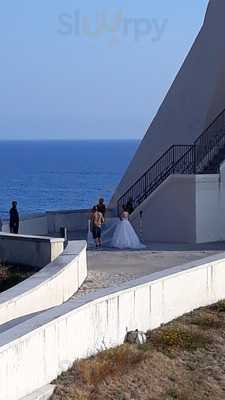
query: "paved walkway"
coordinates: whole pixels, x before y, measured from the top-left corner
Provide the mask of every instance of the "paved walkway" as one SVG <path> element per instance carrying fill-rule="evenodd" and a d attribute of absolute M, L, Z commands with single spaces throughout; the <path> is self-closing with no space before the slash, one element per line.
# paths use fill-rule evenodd
<path fill-rule="evenodd" d="M 172 267 L 215 254 L 225 251 L 225 243 L 215 243 L 217 244 L 195 245 L 174 245 L 158 244 L 148 246 L 146 250 L 136 251 L 129 251 L 125 250 L 121 251 L 113 250 L 98 250 L 88 251 L 88 269 L 91 271 L 96 271 L 138 273 L 143 273 L 148 274 Z"/>
<path fill-rule="evenodd" d="M 120 251 L 109 249 L 97 250 L 88 250 L 88 277 L 78 292 L 72 297 L 75 299 L 102 288 L 112 287 L 116 287 L 125 282 L 139 277 L 192 261 L 220 253 L 225 252 L 225 243 L 212 243 L 214 244 L 192 245 L 153 244 L 148 246 L 146 250 L 136 251 Z M 17 325 L 18 325 L 31 318 L 42 313 L 44 311 L 21 317 L 0 326 L 0 334 Z"/>
<path fill-rule="evenodd" d="M 150 244 L 145 250 L 137 251 L 119 251 L 110 249 L 92 250 L 88 250 L 88 278 L 77 293 L 72 298 L 76 298 L 97 290 L 98 288 L 116 287 L 122 283 L 139 277 L 180 265 L 216 254 L 225 252 L 225 243 L 213 243 L 211 244 L 192 245 L 180 244 L 173 245 L 171 244 Z"/>

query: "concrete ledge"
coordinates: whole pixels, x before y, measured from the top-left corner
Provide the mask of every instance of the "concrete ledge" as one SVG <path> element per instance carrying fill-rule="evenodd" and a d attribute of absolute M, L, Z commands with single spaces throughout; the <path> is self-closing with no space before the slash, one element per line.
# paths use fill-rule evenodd
<path fill-rule="evenodd" d="M 88 224 L 88 220 L 90 215 L 91 209 L 77 209 L 75 210 L 63 210 L 49 211 L 45 213 L 35 214 L 25 215 L 27 216 L 22 215 L 20 221 L 19 234 L 32 235 L 39 235 L 58 234 L 61 227 L 66 227 L 69 232 L 83 231 L 87 231 Z M 9 234 L 9 221 L 5 220 L 3 222 L 2 231 Z M 107 209 L 107 217 L 113 216 L 116 211 L 111 209 Z"/>
<path fill-rule="evenodd" d="M 47 385 L 42 388 L 38 390 L 30 395 L 24 397 L 20 400 L 49 400 L 52 395 L 55 389 L 55 385 Z"/>
<path fill-rule="evenodd" d="M 88 224 L 88 219 L 90 215 L 90 211 L 91 210 L 87 209 L 79 210 L 70 210 L 50 212 L 47 213 L 48 226 L 48 230 L 51 234 L 55 234 L 59 233 L 61 227 L 66 227 L 69 233 L 70 232 L 86 230 L 87 230 Z"/>
<path fill-rule="evenodd" d="M 75 359 L 84 358 L 101 350 L 123 343 L 126 331 L 135 329 L 144 330 L 153 329 L 177 317 L 194 309 L 214 303 L 225 298 L 225 254 L 221 254 L 158 273 L 153 274 L 122 285 L 118 288 L 104 289 L 79 299 L 71 300 L 64 304 L 47 311 L 5 332 L 0 335 L 0 400 L 16 400 L 47 384 L 72 365 Z"/>
<path fill-rule="evenodd" d="M 31 267 L 37 268 L 41 268 L 49 263 L 55 259 L 63 252 L 64 246 L 64 239 L 60 238 L 52 238 L 48 237 L 38 236 L 16 235 L 8 233 L 3 233 L 5 234 L 0 234 L 0 262 L 12 264 L 27 265 Z"/>
<path fill-rule="evenodd" d="M 40 271 L 14 287 L 0 294 L 0 325 L 20 317 L 30 314 L 45 310 L 49 308 L 63 303 L 69 299 L 78 289 L 86 278 L 87 274 L 86 247 L 86 242 L 70 242 L 66 249 L 57 259 L 50 263 Z"/>
<path fill-rule="evenodd" d="M 77 209 L 63 210 L 63 209 L 61 210 L 47 211 L 47 215 L 59 215 L 76 214 L 86 214 L 91 212 L 91 209 Z"/>
<path fill-rule="evenodd" d="M 20 224 L 19 231 L 20 234 L 33 235 L 47 235 L 48 233 L 48 225 L 47 216 L 46 212 L 41 214 L 33 214 L 26 216 L 22 216 L 20 220 Z M 9 232 L 9 221 L 5 221 L 3 222 L 3 226 L 2 228 L 3 232 Z"/>
<path fill-rule="evenodd" d="M 81 209 L 79 210 L 67 210 L 53 211 L 47 212 L 48 225 L 48 229 L 49 233 L 54 234 L 59 233 L 61 227 L 65 226 L 69 232 L 74 232 L 78 231 L 78 232 L 82 231 L 87 233 L 88 227 L 88 221 L 90 217 L 91 209 Z M 107 208 L 107 219 L 112 215 L 112 210 Z"/>

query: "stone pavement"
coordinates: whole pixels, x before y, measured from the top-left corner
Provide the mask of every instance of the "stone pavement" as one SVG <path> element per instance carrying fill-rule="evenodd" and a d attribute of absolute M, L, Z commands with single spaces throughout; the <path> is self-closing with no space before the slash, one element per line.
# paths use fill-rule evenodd
<path fill-rule="evenodd" d="M 77 298 L 83 296 L 88 293 L 93 292 L 101 288 L 116 287 L 125 282 L 146 275 L 180 265 L 216 254 L 225 252 L 225 243 L 214 243 L 210 244 L 192 245 L 182 244 L 149 244 L 145 250 L 136 251 L 107 249 L 93 250 L 88 250 L 88 277 L 78 292 L 72 298 Z"/>
<path fill-rule="evenodd" d="M 220 243 L 194 244 L 193 245 L 185 244 L 149 244 L 145 250 L 136 251 L 104 249 L 98 250 L 92 250 L 88 251 L 88 270 L 90 271 L 126 273 L 141 273 L 148 274 L 166 269 L 199 259 L 223 252 L 225 252 L 225 242 Z"/>

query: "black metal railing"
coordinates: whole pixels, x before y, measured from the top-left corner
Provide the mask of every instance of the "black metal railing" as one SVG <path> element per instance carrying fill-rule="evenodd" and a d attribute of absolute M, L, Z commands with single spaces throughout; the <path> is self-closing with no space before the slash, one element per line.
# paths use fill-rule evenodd
<path fill-rule="evenodd" d="M 225 111 L 224 109 L 210 125 L 197 139 L 194 143 L 195 148 L 196 168 L 196 173 L 202 173 L 209 163 L 212 162 L 216 154 L 224 147 L 225 141 Z"/>
<path fill-rule="evenodd" d="M 225 144 L 225 110 L 223 110 L 204 132 L 199 137 L 192 145 L 174 145 L 169 148 L 147 171 L 122 195 L 118 201 L 118 215 L 121 211 L 124 204 L 125 206 L 129 201 L 132 202 L 133 209 L 137 208 L 150 194 L 160 186 L 162 182 L 172 174 L 190 174 L 203 173 L 205 168 L 213 161 L 220 150 L 224 148 Z"/>
<path fill-rule="evenodd" d="M 173 145 L 166 151 L 160 159 L 156 162 L 136 181 L 118 201 L 118 212 L 120 213 L 123 205 L 127 205 L 128 201 L 132 201 L 132 204 L 134 209 L 142 203 L 163 181 L 170 175 L 174 173 L 184 173 L 189 170 L 189 164 L 194 162 L 193 158 L 192 146 L 188 145 Z"/>

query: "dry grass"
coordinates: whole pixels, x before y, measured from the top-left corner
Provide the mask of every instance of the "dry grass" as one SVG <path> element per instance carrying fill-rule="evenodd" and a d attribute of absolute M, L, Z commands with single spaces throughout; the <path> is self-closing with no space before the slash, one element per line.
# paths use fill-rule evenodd
<path fill-rule="evenodd" d="M 85 382 L 89 385 L 97 385 L 104 381 L 108 376 L 112 377 L 120 371 L 124 372 L 128 369 L 140 363 L 144 358 L 144 354 L 134 347 L 131 348 L 128 344 L 126 344 L 117 348 L 108 350 L 98 354 L 96 357 L 83 361 L 79 362 L 79 370 Z"/>
<path fill-rule="evenodd" d="M 220 312 L 225 312 L 225 300 L 218 302 L 215 306 L 216 310 Z"/>
<path fill-rule="evenodd" d="M 210 338 L 204 334 L 197 331 L 192 328 L 186 327 L 180 324 L 174 324 L 167 327 L 164 327 L 159 330 L 157 330 L 150 335 L 150 343 L 154 345 L 157 349 L 163 351 L 167 351 L 176 349 L 191 351 L 195 350 L 199 348 L 205 348 L 210 342 Z"/>
<path fill-rule="evenodd" d="M 205 311 L 195 317 L 193 317 L 192 322 L 193 325 L 196 325 L 206 330 L 214 329 L 218 329 L 222 328 L 224 324 L 224 320 L 220 318 L 217 314 L 213 313 L 214 312 Z"/>
<path fill-rule="evenodd" d="M 202 400 L 206 399 L 215 400 L 225 400 L 225 302 L 221 302 L 214 306 L 198 310 L 148 334 L 148 340 L 146 344 L 141 346 L 130 345 L 126 344 L 117 348 L 105 351 L 94 357 L 76 362 L 68 372 L 61 375 L 56 381 L 57 387 L 51 400 Z"/>

